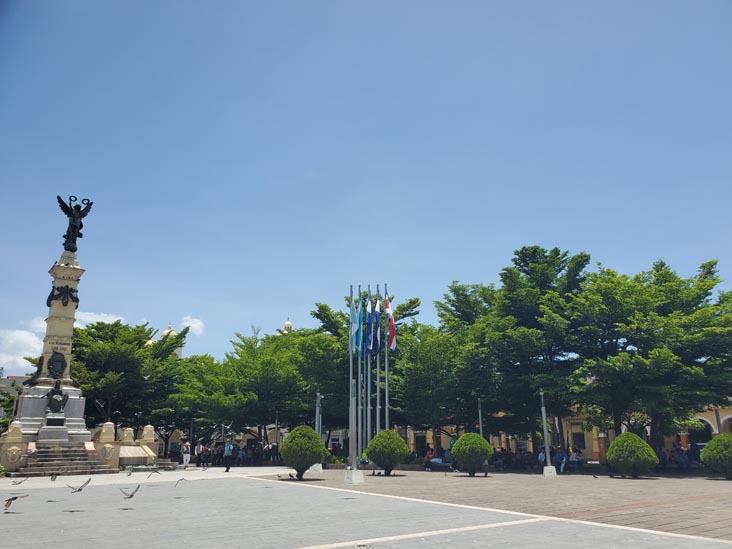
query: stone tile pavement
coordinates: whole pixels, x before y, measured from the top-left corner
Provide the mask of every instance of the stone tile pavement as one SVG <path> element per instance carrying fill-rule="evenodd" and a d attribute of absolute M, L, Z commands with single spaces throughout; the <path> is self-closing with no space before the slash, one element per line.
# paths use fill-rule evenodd
<path fill-rule="evenodd" d="M 42 546 L 62 548 L 102 546 L 106 549 L 138 547 L 261 548 L 335 549 L 339 547 L 422 548 L 426 543 L 457 548 L 499 544 L 514 547 L 663 547 L 711 548 L 731 545 L 732 483 L 704 478 L 627 480 L 581 475 L 547 479 L 539 475 L 505 473 L 473 478 L 453 473 L 404 472 L 392 477 L 366 475 L 365 485 L 345 485 L 343 471 L 327 470 L 301 483 L 290 479 L 286 468 L 234 468 L 227 474 L 221 469 L 193 469 L 149 475 L 145 473 L 94 476 L 82 493 L 73 493 L 64 484 L 80 485 L 87 477 L 32 478 L 15 487 L 9 479 L 0 479 L 0 499 L 16 494 L 29 494 L 0 515 L 0 543 L 1 547 L 35 548 Z M 119 488 L 130 489 L 142 485 L 134 498 L 125 500 Z"/>
<path fill-rule="evenodd" d="M 413 498 L 570 519 L 722 539 L 732 541 L 732 482 L 718 478 L 701 476 L 685 477 L 678 475 L 632 479 L 612 478 L 605 473 L 566 474 L 555 478 L 546 478 L 540 474 L 490 472 L 487 477 L 480 475 L 470 479 L 466 474 L 416 471 L 395 472 L 395 477 L 373 476 L 366 472 L 366 485 L 354 486 L 343 484 L 343 472 L 327 470 L 323 473 L 326 485 L 346 487 L 359 491 L 390 495 L 408 495 Z"/>

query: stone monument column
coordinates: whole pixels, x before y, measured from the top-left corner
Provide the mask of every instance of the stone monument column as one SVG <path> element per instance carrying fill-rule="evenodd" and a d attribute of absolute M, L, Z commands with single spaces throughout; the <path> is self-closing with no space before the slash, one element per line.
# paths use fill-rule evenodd
<path fill-rule="evenodd" d="M 23 442 L 46 441 L 73 442 L 86 442 L 91 440 L 90 432 L 86 428 L 84 417 L 85 400 L 72 378 L 71 359 L 75 313 L 79 303 L 78 284 L 85 271 L 78 265 L 76 239 L 82 237 L 81 229 L 83 225 L 81 219 L 87 215 L 92 205 L 88 199 L 81 200 L 84 208 L 74 202 L 78 200 L 72 195 L 67 205 L 61 198 L 57 197 L 60 207 L 69 219 L 69 226 L 65 235 L 64 251 L 60 258 L 48 271 L 54 281 L 46 302 L 49 309 L 42 353 L 35 374 L 28 380 L 17 400 L 15 420 L 20 426 Z"/>
<path fill-rule="evenodd" d="M 49 272 L 53 279 L 52 288 L 46 303 L 49 309 L 47 324 L 38 382 L 46 384 L 54 384 L 56 379 L 61 379 L 63 387 L 73 385 L 70 366 L 75 314 L 79 302 L 78 295 L 78 284 L 85 270 L 79 267 L 77 260 L 76 253 L 64 251 L 59 261 L 53 265 Z"/>

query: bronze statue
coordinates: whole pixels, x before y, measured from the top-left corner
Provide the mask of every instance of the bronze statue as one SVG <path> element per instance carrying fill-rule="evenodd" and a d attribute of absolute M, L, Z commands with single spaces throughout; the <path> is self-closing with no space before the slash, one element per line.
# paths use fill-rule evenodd
<path fill-rule="evenodd" d="M 46 413 L 61 413 L 63 410 L 68 400 L 69 395 L 61 390 L 61 381 L 57 380 L 53 388 L 49 390 L 45 396 L 49 399 L 46 409 Z"/>
<path fill-rule="evenodd" d="M 81 230 L 83 227 L 82 219 L 88 214 L 93 204 L 89 199 L 82 199 L 82 203 L 85 207 L 82 209 L 81 205 L 73 203 L 77 202 L 77 197 L 73 195 L 69 197 L 69 204 L 66 204 L 63 199 L 59 196 L 56 196 L 60 207 L 69 220 L 67 231 L 63 236 L 65 238 L 64 247 L 65 251 L 77 252 L 76 240 L 83 237 Z"/>

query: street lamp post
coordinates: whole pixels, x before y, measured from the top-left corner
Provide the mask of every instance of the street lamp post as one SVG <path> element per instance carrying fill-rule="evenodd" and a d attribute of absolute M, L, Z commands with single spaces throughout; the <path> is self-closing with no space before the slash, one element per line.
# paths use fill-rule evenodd
<path fill-rule="evenodd" d="M 539 392 L 541 401 L 541 407 L 543 431 L 544 438 L 545 452 L 546 465 L 544 466 L 543 473 L 544 476 L 556 476 L 556 469 L 551 463 L 550 449 L 548 436 L 547 425 L 546 410 L 544 400 L 544 395 L 543 388 L 540 388 Z"/>
<path fill-rule="evenodd" d="M 315 429 L 318 435 L 322 439 L 322 422 L 321 405 L 321 401 L 323 398 L 321 394 L 317 391 L 316 396 L 315 423 Z"/>

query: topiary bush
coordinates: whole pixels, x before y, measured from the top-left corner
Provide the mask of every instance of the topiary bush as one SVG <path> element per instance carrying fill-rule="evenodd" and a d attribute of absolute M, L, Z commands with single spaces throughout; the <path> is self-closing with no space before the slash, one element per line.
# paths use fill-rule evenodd
<path fill-rule="evenodd" d="M 477 433 L 465 433 L 453 444 L 452 453 L 454 459 L 462 469 L 467 470 L 469 476 L 474 477 L 476 472 L 486 460 L 490 458 L 494 452 L 494 450 L 490 443 Z"/>
<path fill-rule="evenodd" d="M 304 473 L 312 466 L 325 460 L 328 456 L 328 452 L 323 442 L 315 431 L 310 427 L 302 425 L 292 430 L 284 440 L 280 450 L 280 454 L 285 465 L 295 469 L 298 480 L 303 480 Z"/>
<path fill-rule="evenodd" d="M 5 470 L 4 466 L 0 465 L 0 478 L 4 477 L 5 473 Z"/>
<path fill-rule="evenodd" d="M 399 464 L 409 453 L 408 447 L 400 435 L 394 431 L 390 430 L 384 430 L 376 434 L 369 444 L 366 450 L 366 454 L 369 460 L 374 462 L 377 466 L 384 469 L 385 476 L 389 476 L 395 466 Z"/>
<path fill-rule="evenodd" d="M 647 443 L 637 435 L 629 432 L 625 432 L 616 437 L 609 447 L 607 454 L 607 461 L 619 472 L 624 476 L 629 475 L 636 479 L 642 473 L 657 465 L 659 461 L 657 455 Z"/>
<path fill-rule="evenodd" d="M 724 475 L 727 480 L 732 480 L 732 434 L 720 434 L 715 437 L 702 449 L 700 457 L 702 462 L 712 469 Z"/>

